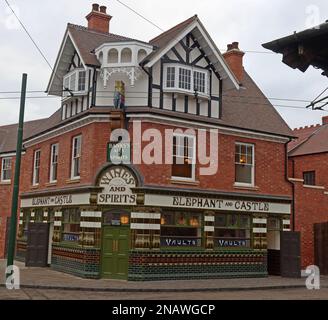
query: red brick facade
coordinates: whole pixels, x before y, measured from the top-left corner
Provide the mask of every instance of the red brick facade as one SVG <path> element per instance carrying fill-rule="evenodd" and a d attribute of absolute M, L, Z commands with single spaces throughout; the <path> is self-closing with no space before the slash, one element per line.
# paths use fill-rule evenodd
<path fill-rule="evenodd" d="M 218 172 L 213 176 L 199 176 L 199 162 L 196 166 L 196 183 L 191 184 L 183 183 L 176 184 L 171 181 L 171 164 L 153 165 L 135 165 L 144 179 L 145 185 L 150 185 L 171 187 L 233 192 L 240 193 L 249 193 L 257 195 L 292 196 L 291 184 L 285 179 L 285 147 L 283 143 L 272 142 L 224 134 L 219 134 L 219 158 Z M 106 151 L 109 140 L 110 130 L 108 123 L 93 123 L 86 126 L 39 143 L 27 148 L 22 160 L 20 192 L 33 192 L 78 186 L 88 186 L 93 185 L 96 174 L 106 162 L 107 156 Z M 251 143 L 255 145 L 255 188 L 238 188 L 234 186 L 235 178 L 235 142 Z M 81 180 L 76 181 L 70 181 L 72 138 L 82 134 Z M 49 175 L 51 144 L 59 143 L 58 176 L 56 184 L 49 184 Z M 11 199 L 8 190 L 11 186 L 1 185 L 0 189 L 2 220 L 3 222 L 10 213 Z M 32 186 L 33 159 L 35 150 L 41 150 L 41 160 L 40 183 L 38 187 Z M 159 124 L 149 123 L 142 123 L 142 132 L 148 128 L 156 129 L 164 134 L 164 129 L 177 129 L 177 127 L 170 127 Z M 2 223 L 0 258 L 4 255 L 4 228 Z M 210 140 L 208 136 L 207 143 L 208 155 Z M 132 138 L 133 132 L 132 127 L 130 124 L 130 133 Z M 144 142 L 143 148 L 149 143 Z"/>
<path fill-rule="evenodd" d="M 289 160 L 290 175 L 299 180 L 294 182 L 295 186 L 295 231 L 301 231 L 301 256 L 302 268 L 315 264 L 314 249 L 314 224 L 328 221 L 328 215 L 327 211 L 328 205 L 328 195 L 324 193 L 327 192 L 328 180 L 328 153 L 321 153 L 319 154 L 307 155 L 292 157 Z M 316 181 L 316 186 L 304 186 L 303 179 L 303 173 L 309 171 L 315 171 Z"/>

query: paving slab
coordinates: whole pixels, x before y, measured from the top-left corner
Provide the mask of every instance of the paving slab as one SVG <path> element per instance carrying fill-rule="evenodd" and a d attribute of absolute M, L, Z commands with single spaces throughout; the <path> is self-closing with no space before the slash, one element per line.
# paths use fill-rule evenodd
<path fill-rule="evenodd" d="M 256 290 L 291 289 L 295 288 L 305 288 L 305 279 L 297 278 L 298 279 L 277 277 L 270 276 L 266 278 L 219 279 L 201 280 L 184 280 L 162 281 L 140 282 L 132 282 L 116 280 L 110 280 L 102 279 L 98 280 L 84 279 L 67 274 L 55 271 L 49 268 L 29 268 L 20 262 L 14 263 L 20 268 L 21 288 L 28 288 L 58 290 L 83 291 L 116 292 L 202 292 Z M 6 260 L 0 260 L 0 286 L 5 286 L 5 272 Z M 328 276 L 321 276 L 321 288 L 328 288 Z"/>

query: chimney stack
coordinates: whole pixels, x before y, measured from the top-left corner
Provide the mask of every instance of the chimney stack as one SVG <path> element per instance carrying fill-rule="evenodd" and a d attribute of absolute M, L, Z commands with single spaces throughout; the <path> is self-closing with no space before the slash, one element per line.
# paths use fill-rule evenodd
<path fill-rule="evenodd" d="M 98 6 L 100 5 L 96 3 L 92 5 L 92 11 L 85 17 L 88 21 L 88 27 L 91 31 L 92 30 L 105 33 L 109 33 L 110 27 L 110 21 L 112 17 L 112 16 L 108 15 L 107 12 L 107 7 L 105 6 Z"/>
<path fill-rule="evenodd" d="M 224 57 L 230 68 L 238 80 L 240 84 L 242 83 L 244 74 L 243 63 L 243 57 L 245 53 L 239 49 L 239 43 L 237 42 L 233 42 L 232 44 L 228 44 L 227 48 L 227 52 L 223 54 Z"/>

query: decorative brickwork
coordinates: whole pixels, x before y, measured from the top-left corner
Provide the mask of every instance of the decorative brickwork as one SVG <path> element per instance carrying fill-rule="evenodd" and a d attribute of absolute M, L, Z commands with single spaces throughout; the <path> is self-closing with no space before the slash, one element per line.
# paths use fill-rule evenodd
<path fill-rule="evenodd" d="M 211 252 L 167 252 L 163 253 L 141 252 L 135 251 L 131 252 L 129 264 L 129 281 L 136 281 L 169 280 L 223 278 L 267 277 L 267 257 L 265 252 L 243 251 Z"/>
<path fill-rule="evenodd" d="M 52 262 L 51 267 L 55 270 L 67 273 L 84 278 L 96 279 L 100 278 L 100 249 L 90 249 L 82 248 L 84 249 L 74 248 L 66 248 L 58 246 L 53 246 L 52 258 Z"/>

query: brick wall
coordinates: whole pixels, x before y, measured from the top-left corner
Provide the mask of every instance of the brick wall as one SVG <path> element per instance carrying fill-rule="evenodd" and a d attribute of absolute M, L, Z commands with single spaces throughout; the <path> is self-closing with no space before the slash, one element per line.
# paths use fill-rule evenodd
<path fill-rule="evenodd" d="M 0 259 L 4 257 L 5 245 L 6 236 L 7 228 L 7 218 L 11 216 L 11 203 L 12 199 L 13 183 L 9 184 L 4 184 L 0 183 Z M 12 162 L 12 174 L 13 172 L 12 183 L 14 178 L 15 163 L 15 159 L 13 159 Z M 1 157 L 0 159 L 0 167 L 1 165 Z"/>
<path fill-rule="evenodd" d="M 191 188 L 207 190 L 227 191 L 240 193 L 267 194 L 282 196 L 291 195 L 291 186 L 285 179 L 285 148 L 284 144 L 219 134 L 219 170 L 214 176 L 199 176 L 199 168 L 196 169 L 196 184 L 190 185 L 172 184 L 171 179 L 171 165 L 164 164 L 151 166 L 143 164 L 136 166 L 144 178 L 145 184 L 152 185 L 168 186 L 178 188 Z M 27 148 L 26 152 L 22 158 L 22 163 L 20 185 L 20 192 L 29 192 L 86 185 L 91 185 L 98 171 L 107 161 L 107 144 L 109 140 L 109 123 L 93 123 L 86 126 Z M 255 143 L 255 159 L 256 163 L 255 182 L 257 188 L 253 190 L 234 188 L 235 176 L 235 142 Z M 4 220 L 10 214 L 11 198 L 11 190 L 12 186 L 0 185 L 0 213 L 2 220 L 0 228 L 0 258 L 3 254 L 4 240 Z M 80 181 L 70 181 L 71 165 L 72 138 L 82 134 L 82 146 L 81 177 Z M 49 186 L 50 146 L 55 143 L 59 143 L 58 176 L 58 183 Z M 32 187 L 33 158 L 35 150 L 41 150 L 41 159 L 40 182 L 38 187 Z M 177 128 L 159 124 L 143 123 L 142 130 L 151 128 L 156 129 L 163 133 L 165 128 Z M 208 150 L 210 141 L 208 137 L 207 142 Z M 131 124 L 129 130 L 133 137 Z M 166 153 L 163 145 L 163 155 Z M 144 142 L 143 146 L 149 144 Z"/>
<path fill-rule="evenodd" d="M 304 187 L 302 182 L 295 182 L 295 231 L 301 231 L 301 260 L 302 268 L 304 268 L 315 263 L 314 254 L 314 224 L 317 223 L 328 222 L 328 195 L 324 193 L 328 191 L 328 153 L 322 153 L 320 154 L 308 155 L 293 157 L 289 159 L 289 175 L 297 179 L 303 179 L 303 172 L 310 171 L 316 171 L 316 186 L 323 187 L 326 189 L 320 189 Z"/>
<path fill-rule="evenodd" d="M 316 171 L 316 185 L 321 186 L 328 188 L 328 153 L 320 153 L 322 154 L 307 155 L 295 157 L 291 158 L 289 162 L 290 164 L 290 170 L 294 170 L 288 172 L 294 172 L 294 178 L 303 179 L 303 172 L 310 171 Z"/>

